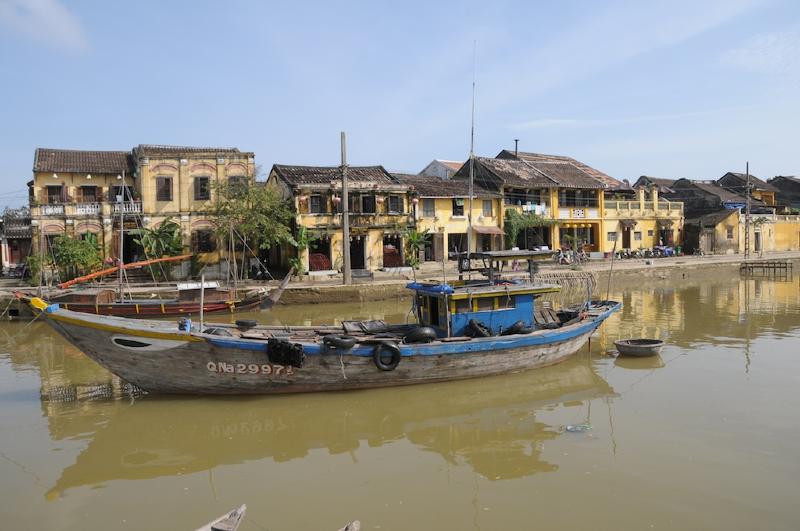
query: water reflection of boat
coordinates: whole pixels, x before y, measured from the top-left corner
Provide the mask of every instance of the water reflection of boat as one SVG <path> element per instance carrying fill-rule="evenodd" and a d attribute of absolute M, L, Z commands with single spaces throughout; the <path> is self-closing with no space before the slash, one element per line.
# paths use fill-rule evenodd
<path fill-rule="evenodd" d="M 113 480 L 138 480 L 198 472 L 221 466 L 265 459 L 281 462 L 302 458 L 317 449 L 326 449 L 332 454 L 357 453 L 364 442 L 372 448 L 404 439 L 422 449 L 438 454 L 450 463 L 469 466 L 491 480 L 513 478 L 555 470 L 557 466 L 541 458 L 544 443 L 559 436 L 560 430 L 536 419 L 537 408 L 613 395 L 613 389 L 587 365 L 587 359 L 575 359 L 550 368 L 507 376 L 413 388 L 382 389 L 361 393 L 291 396 L 229 400 L 165 400 L 145 399 L 132 404 L 112 402 L 81 407 L 62 403 L 71 422 L 60 422 L 56 403 L 49 408 L 51 436 L 55 438 L 87 437 L 90 442 L 73 464 L 64 469 L 48 495 L 49 499 L 70 488 L 98 485 Z M 74 416 L 97 417 L 78 419 Z"/>
<path fill-rule="evenodd" d="M 644 357 L 636 357 L 620 356 L 616 358 L 614 362 L 615 366 L 624 368 L 637 370 L 638 369 L 655 369 L 664 367 L 665 363 L 660 355 Z"/>

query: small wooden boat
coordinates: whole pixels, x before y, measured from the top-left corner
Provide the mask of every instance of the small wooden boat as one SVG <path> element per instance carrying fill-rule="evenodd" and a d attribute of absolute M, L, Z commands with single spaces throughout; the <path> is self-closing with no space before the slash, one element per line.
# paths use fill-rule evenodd
<path fill-rule="evenodd" d="M 638 338 L 640 339 L 634 339 L 618 340 L 614 342 L 617 349 L 621 355 L 639 357 L 646 357 L 658 355 L 661 351 L 664 345 L 663 341 L 655 339 Z"/>
<path fill-rule="evenodd" d="M 196 531 L 236 531 L 239 527 L 245 515 L 246 509 L 246 505 L 243 504 L 236 509 L 209 523 L 197 529 Z"/>
<path fill-rule="evenodd" d="M 83 313 L 138 318 L 191 315 L 199 314 L 201 302 L 200 292 L 203 291 L 203 313 L 232 312 L 271 308 L 278 301 L 286 288 L 291 276 L 291 270 L 278 287 L 271 290 L 265 287 L 253 289 L 240 296 L 234 290 L 220 287 L 218 283 L 206 283 L 203 287 L 196 283 L 178 284 L 177 296 L 163 299 L 139 299 L 127 297 L 122 301 L 118 301 L 118 294 L 116 290 L 108 289 L 92 289 L 76 290 L 51 296 L 47 299 L 53 303 L 57 303 L 65 309 Z"/>
<path fill-rule="evenodd" d="M 162 321 L 145 321 L 78 313 L 35 298 L 29 302 L 61 334 L 92 359 L 122 379 L 150 392 L 194 394 L 261 394 L 343 390 L 415 384 L 494 375 L 555 364 L 574 354 L 605 319 L 622 307 L 614 301 L 587 301 L 580 308 L 558 311 L 535 304 L 539 296 L 559 290 L 559 286 L 520 281 L 505 281 L 490 272 L 489 281 L 461 281 L 448 284 L 415 281 L 406 287 L 414 291 L 414 304 L 418 325 L 389 325 L 382 321 L 346 321 L 338 326 L 238 326 L 227 324 L 203 324 L 193 327 Z M 550 318 L 542 323 L 545 312 Z"/>

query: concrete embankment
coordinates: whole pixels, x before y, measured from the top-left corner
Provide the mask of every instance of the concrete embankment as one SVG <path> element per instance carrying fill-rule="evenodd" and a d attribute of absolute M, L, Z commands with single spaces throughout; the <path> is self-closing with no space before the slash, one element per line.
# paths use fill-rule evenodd
<path fill-rule="evenodd" d="M 705 277 L 738 276 L 743 257 L 739 255 L 723 256 L 691 256 L 645 260 L 637 259 L 591 262 L 581 266 L 579 270 L 593 272 L 598 282 L 599 293 L 604 293 L 611 275 L 611 289 L 624 289 L 626 285 L 639 285 L 643 282 L 652 283 L 668 283 L 693 282 Z M 411 292 L 404 287 L 412 279 L 404 276 L 393 274 L 387 278 L 378 278 L 345 286 L 335 279 L 323 282 L 302 282 L 290 284 L 281 299 L 280 304 L 307 304 L 375 301 L 409 297 Z M 9 286 L 0 291 L 0 310 L 3 319 L 14 318 L 24 319 L 32 317 L 27 307 L 14 299 L 14 288 Z M 772 260 L 791 261 L 795 273 L 800 265 L 800 252 L 772 253 L 751 260 Z M 441 269 L 428 265 L 416 273 L 418 279 L 442 280 Z M 558 266 L 552 263 L 544 263 L 541 272 L 569 271 L 571 266 Z M 449 267 L 446 276 L 447 280 L 457 278 L 457 272 Z M 147 298 L 148 288 L 138 288 L 140 297 Z"/>

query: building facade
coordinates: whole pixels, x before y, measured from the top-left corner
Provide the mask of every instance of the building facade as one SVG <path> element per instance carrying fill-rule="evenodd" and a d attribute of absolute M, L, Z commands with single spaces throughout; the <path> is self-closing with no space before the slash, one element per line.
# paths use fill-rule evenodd
<path fill-rule="evenodd" d="M 255 174 L 254 154 L 233 148 L 216 148 L 140 145 L 129 151 L 92 151 L 40 148 L 36 150 L 33 169 L 33 179 L 29 184 L 31 216 L 34 233 L 33 249 L 47 249 L 57 235 L 96 238 L 105 259 L 112 262 L 121 256 L 126 263 L 146 258 L 136 242 L 138 229 L 157 227 L 168 218 L 179 224 L 185 251 L 197 253 L 202 263 L 218 263 L 220 255 L 214 236 L 212 213 L 215 201 L 215 185 L 233 179 L 252 179 Z M 39 235 L 44 235 L 48 240 L 46 245 L 39 247 Z M 122 246 L 120 250 L 120 230 L 122 226 Z"/>
<path fill-rule="evenodd" d="M 406 263 L 404 232 L 414 228 L 413 208 L 417 200 L 408 184 L 402 182 L 390 174 L 381 166 L 347 167 L 349 204 L 350 256 L 351 269 L 371 271 L 401 267 Z M 282 257 L 271 256 L 272 261 L 288 262 L 289 258 L 297 258 L 303 270 L 313 274 L 340 271 L 343 266 L 342 190 L 341 168 L 284 165 L 276 164 L 271 169 L 266 185 L 291 202 L 296 213 L 295 225 L 305 229 L 312 240 L 308 248 L 295 250 L 285 247 L 279 251 Z"/>
<path fill-rule="evenodd" d="M 400 181 L 409 185 L 412 193 L 419 200 L 414 209 L 414 218 L 417 231 L 428 231 L 421 261 L 439 261 L 447 260 L 450 253 L 466 251 L 468 243 L 469 220 L 468 216 L 471 211 L 473 237 L 470 242 L 472 252 L 500 250 L 504 248 L 503 211 L 502 197 L 479 186 L 473 186 L 473 199 L 470 207 L 468 182 L 463 180 L 442 180 L 429 177 L 394 174 Z"/>

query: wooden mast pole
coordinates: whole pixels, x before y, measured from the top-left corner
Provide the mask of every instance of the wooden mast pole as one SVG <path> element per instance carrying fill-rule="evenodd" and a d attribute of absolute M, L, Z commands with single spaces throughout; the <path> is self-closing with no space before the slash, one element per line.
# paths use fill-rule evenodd
<path fill-rule="evenodd" d="M 343 284 L 348 285 L 352 283 L 350 252 L 349 208 L 346 151 L 346 135 L 343 130 L 340 137 L 341 145 L 341 166 L 342 188 L 342 218 L 343 240 L 342 246 L 343 252 Z"/>
<path fill-rule="evenodd" d="M 119 208 L 119 229 L 118 270 L 118 297 L 120 303 L 124 302 L 123 289 L 123 267 L 124 263 L 123 256 L 124 234 L 124 210 L 126 189 L 125 174 L 125 170 L 121 173 L 122 185 L 121 190 L 122 194 L 118 199 L 117 203 Z"/>

